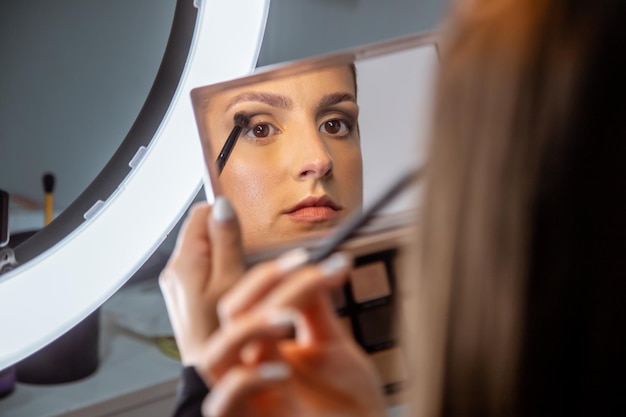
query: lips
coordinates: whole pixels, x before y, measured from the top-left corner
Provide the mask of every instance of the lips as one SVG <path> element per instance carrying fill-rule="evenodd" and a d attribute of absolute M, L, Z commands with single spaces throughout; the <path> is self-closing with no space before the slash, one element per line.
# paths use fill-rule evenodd
<path fill-rule="evenodd" d="M 336 218 L 343 207 L 326 195 L 318 197 L 313 196 L 306 197 L 294 206 L 282 212 L 294 220 L 306 222 L 321 222 L 330 220 Z"/>

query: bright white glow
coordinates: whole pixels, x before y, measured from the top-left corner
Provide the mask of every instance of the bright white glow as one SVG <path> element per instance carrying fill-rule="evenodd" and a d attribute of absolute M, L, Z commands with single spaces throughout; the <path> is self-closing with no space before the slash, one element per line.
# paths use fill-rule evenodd
<path fill-rule="evenodd" d="M 135 272 L 166 237 L 200 189 L 204 170 L 202 153 L 193 115 L 189 93 L 192 88 L 241 76 L 251 71 L 256 63 L 270 0 L 206 0 L 201 2 L 191 48 L 181 80 L 171 104 L 144 157 L 99 211 L 59 243 L 21 268 L 3 276 L 0 287 L 0 370 L 24 358 L 58 337 L 92 312 L 108 298 Z"/>

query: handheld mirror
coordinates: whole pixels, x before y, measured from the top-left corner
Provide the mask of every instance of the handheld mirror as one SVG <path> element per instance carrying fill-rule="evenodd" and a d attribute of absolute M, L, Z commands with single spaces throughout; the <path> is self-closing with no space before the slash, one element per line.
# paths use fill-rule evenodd
<path fill-rule="evenodd" d="M 206 185 L 217 195 L 222 194 L 228 197 L 236 210 L 242 227 L 244 244 L 248 252 L 255 253 L 292 245 L 296 242 L 327 235 L 356 212 L 360 212 L 405 172 L 423 164 L 431 105 L 431 94 L 438 60 L 436 38 L 434 34 L 419 34 L 300 61 L 259 69 L 252 75 L 232 81 L 196 88 L 190 92 L 206 165 Z M 386 206 L 377 216 L 387 220 L 383 224 L 395 224 L 405 215 L 414 211 L 418 200 L 412 192 Z"/>
<path fill-rule="evenodd" d="M 419 183 L 412 180 L 424 164 L 431 111 L 431 99 L 438 59 L 436 37 L 432 34 L 412 36 L 311 59 L 258 70 L 249 77 L 192 90 L 192 100 L 203 149 L 206 171 L 205 188 L 209 197 L 222 194 L 230 198 L 241 224 L 248 265 L 273 256 L 295 245 L 309 247 L 312 260 L 320 260 L 338 246 L 354 255 L 354 265 L 344 286 L 330 294 L 342 326 L 365 351 L 377 371 L 389 406 L 404 403 L 405 387 L 410 376 L 396 330 L 404 321 L 399 304 L 403 299 L 402 267 L 407 233 L 415 220 L 419 202 Z M 393 196 L 404 184 L 410 184 L 410 188 L 392 200 L 384 196 Z M 353 226 L 359 226 L 358 234 L 354 234 Z M 370 220 L 368 212 L 377 215 Z"/>

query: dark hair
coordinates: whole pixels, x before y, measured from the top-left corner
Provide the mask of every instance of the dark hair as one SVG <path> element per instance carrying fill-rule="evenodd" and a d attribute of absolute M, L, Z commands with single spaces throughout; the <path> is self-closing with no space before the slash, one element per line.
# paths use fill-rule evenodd
<path fill-rule="evenodd" d="M 352 75 L 353 79 L 355 95 L 355 98 L 358 97 L 358 92 L 357 73 L 356 66 L 354 62 L 353 62 L 349 64 L 350 71 Z"/>
<path fill-rule="evenodd" d="M 626 2 L 613 0 L 478 0 L 459 2 L 444 30 L 444 42 L 423 216 L 417 326 L 417 406 L 419 415 L 474 416 L 595 415 L 610 411 L 612 416 L 626 413 L 626 400 L 619 383 L 626 369 L 625 314 L 626 253 L 626 169 L 626 67 Z"/>

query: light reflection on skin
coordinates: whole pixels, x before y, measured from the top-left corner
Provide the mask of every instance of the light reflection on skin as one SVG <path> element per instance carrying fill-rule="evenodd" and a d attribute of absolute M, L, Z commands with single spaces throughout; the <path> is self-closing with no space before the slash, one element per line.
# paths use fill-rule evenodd
<path fill-rule="evenodd" d="M 224 91 L 210 97 L 206 114 L 209 140 L 214 154 L 218 153 L 232 129 L 235 114 L 242 113 L 250 118 L 249 128 L 244 129 L 220 177 L 223 192 L 231 201 L 242 225 L 244 245 L 249 248 L 258 248 L 296 238 L 334 226 L 362 205 L 362 164 L 354 74 L 349 66 L 340 66 Z"/>

